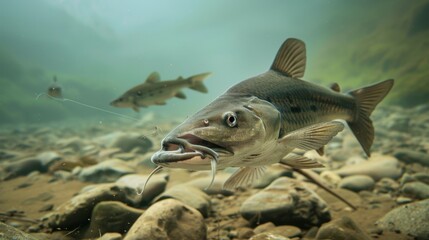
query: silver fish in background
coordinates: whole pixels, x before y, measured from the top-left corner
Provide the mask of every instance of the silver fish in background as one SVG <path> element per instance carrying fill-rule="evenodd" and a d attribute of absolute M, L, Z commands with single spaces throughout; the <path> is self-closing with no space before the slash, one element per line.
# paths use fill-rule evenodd
<path fill-rule="evenodd" d="M 212 171 L 212 184 L 217 169 L 223 169 L 227 167 L 241 167 L 224 183 L 224 188 L 229 189 L 249 184 L 264 173 L 266 166 L 275 163 L 282 163 L 296 169 L 319 167 L 323 166 L 314 160 L 292 153 L 293 149 L 320 150 L 345 126 L 336 119 L 345 120 L 368 156 L 374 137 L 374 128 L 369 117 L 376 106 L 387 94 L 393 86 L 393 80 L 388 80 L 369 86 L 343 93 L 338 92 L 340 87 L 336 84 L 330 89 L 300 79 L 304 74 L 306 63 L 306 52 L 304 43 L 297 39 L 287 39 L 280 48 L 271 67 L 267 72 L 243 81 L 233 86 L 222 95 L 170 132 L 162 141 L 162 148 L 152 156 L 151 161 L 159 166 L 152 173 L 164 167 Z"/>
<path fill-rule="evenodd" d="M 127 91 L 118 98 L 110 103 L 112 106 L 124 108 L 131 108 L 138 113 L 140 107 L 147 107 L 151 105 L 165 105 L 167 99 L 175 97 L 182 99 L 186 99 L 186 95 L 180 90 L 183 88 L 189 88 L 206 94 L 208 91 L 202 81 L 211 73 L 204 73 L 190 77 L 185 79 L 181 77 L 177 78 L 176 80 L 160 81 L 160 74 L 154 71 L 143 83 L 134 87 Z"/>

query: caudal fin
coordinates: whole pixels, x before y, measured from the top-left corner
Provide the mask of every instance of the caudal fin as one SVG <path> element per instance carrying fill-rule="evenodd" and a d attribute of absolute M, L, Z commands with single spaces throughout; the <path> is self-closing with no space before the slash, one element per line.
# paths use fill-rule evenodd
<path fill-rule="evenodd" d="M 195 75 L 188 78 L 189 82 L 190 80 L 191 85 L 189 88 L 200 92 L 207 93 L 208 91 L 206 87 L 203 83 L 203 81 L 206 77 L 210 75 L 212 73 L 204 73 L 196 75 Z"/>
<path fill-rule="evenodd" d="M 352 131 L 357 139 L 361 145 L 367 156 L 370 156 L 370 149 L 373 143 L 374 137 L 374 128 L 370 116 L 377 104 L 381 102 L 391 89 L 394 83 L 394 79 L 389 79 L 373 85 L 365 87 L 355 90 L 349 92 L 350 95 L 354 96 L 357 102 L 358 113 L 354 120 L 347 122 Z"/>

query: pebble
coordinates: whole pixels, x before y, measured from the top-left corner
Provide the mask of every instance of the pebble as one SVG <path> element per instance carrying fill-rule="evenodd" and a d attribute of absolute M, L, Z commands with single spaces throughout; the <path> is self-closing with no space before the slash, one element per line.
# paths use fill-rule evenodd
<path fill-rule="evenodd" d="M 57 152 L 51 151 L 45 151 L 47 152 L 43 152 L 37 155 L 35 158 L 39 160 L 44 167 L 49 168 L 47 167 L 57 161 L 61 160 L 62 158 Z"/>
<path fill-rule="evenodd" d="M 321 226 L 314 240 L 333 239 L 340 239 L 361 240 L 370 240 L 371 238 L 363 232 L 355 222 L 351 218 L 344 216 L 340 218 L 324 224 Z"/>
<path fill-rule="evenodd" d="M 155 202 L 169 198 L 173 198 L 182 202 L 198 210 L 204 217 L 208 217 L 211 210 L 211 206 L 210 197 L 205 193 L 199 189 L 189 185 L 184 184 L 180 184 L 172 187 L 168 189 L 163 193 L 153 200 Z"/>
<path fill-rule="evenodd" d="M 399 197 L 396 199 L 396 203 L 399 204 L 406 204 L 412 202 L 412 199 L 407 197 Z"/>
<path fill-rule="evenodd" d="M 99 238 L 96 240 L 122 240 L 122 235 L 118 233 L 106 233 L 104 234 Z"/>
<path fill-rule="evenodd" d="M 293 226 L 283 225 L 285 226 L 278 226 L 268 230 L 267 232 L 270 233 L 280 235 L 284 237 L 292 238 L 300 236 L 302 232 L 301 232 L 300 228 Z"/>
<path fill-rule="evenodd" d="M 339 184 L 339 187 L 350 190 L 356 192 L 358 192 L 364 190 L 371 190 L 373 189 L 375 184 L 374 180 L 370 177 L 366 175 L 352 175 L 354 176 L 349 176 L 342 179 Z"/>
<path fill-rule="evenodd" d="M 128 174 L 135 173 L 135 169 L 134 169 L 123 161 L 116 159 L 110 159 L 112 160 L 107 160 L 93 166 L 87 167 L 82 169 L 79 173 L 78 178 L 82 181 L 100 183 L 111 182 L 115 181 L 122 176 Z"/>
<path fill-rule="evenodd" d="M 239 228 L 237 231 L 237 237 L 240 239 L 248 239 L 254 235 L 255 235 L 255 231 L 254 233 L 253 229 L 246 227 L 242 227 L 244 228 Z"/>
<path fill-rule="evenodd" d="M 399 232 L 409 235 L 418 239 L 429 239 L 429 223 L 428 219 L 429 213 L 429 199 L 411 203 L 400 206 L 394 209 L 389 212 L 376 222 L 376 225 L 384 230 Z"/>
<path fill-rule="evenodd" d="M 204 219 L 200 212 L 193 208 L 175 199 L 167 199 L 158 202 L 149 207 L 137 220 L 130 229 L 124 240 L 159 239 L 176 239 L 199 240 L 203 240 L 207 239 L 207 228 L 205 224 Z"/>
<path fill-rule="evenodd" d="M 399 149 L 394 152 L 394 156 L 401 161 L 409 164 L 410 163 L 418 163 L 424 166 L 429 166 L 429 154 L 427 153 L 422 152 L 410 149 Z"/>
<path fill-rule="evenodd" d="M 0 239 L 4 239 L 19 240 L 37 240 L 36 238 L 18 229 L 6 224 L 2 222 L 0 222 Z"/>
<path fill-rule="evenodd" d="M 254 218 L 257 216 L 261 222 L 268 222 L 270 221 L 278 225 L 284 225 L 293 224 L 297 226 L 309 226 L 318 225 L 330 220 L 330 213 L 325 202 L 314 192 L 308 188 L 302 183 L 294 179 L 282 177 L 273 182 L 266 188 L 248 198 L 241 206 L 240 212 L 243 217 L 249 220 Z"/>
<path fill-rule="evenodd" d="M 419 199 L 424 199 L 429 198 L 429 185 L 425 184 L 421 182 L 409 182 L 411 183 L 407 183 L 402 187 L 402 191 L 405 195 L 413 197 Z"/>
<path fill-rule="evenodd" d="M 25 176 L 34 171 L 45 172 L 47 171 L 47 168 L 43 165 L 39 159 L 33 158 L 27 158 L 17 161 L 13 162 L 5 166 L 4 170 L 5 168 L 6 175 L 3 180 L 9 180 L 19 176 Z"/>
<path fill-rule="evenodd" d="M 416 179 L 416 180 L 429 185 L 429 173 L 423 172 L 420 172 L 413 174 L 414 179 Z"/>
<path fill-rule="evenodd" d="M 378 181 L 375 185 L 376 192 L 379 193 L 389 193 L 394 192 L 398 190 L 400 186 L 399 185 L 396 181 L 390 178 L 382 178 L 382 179 Z"/>
<path fill-rule="evenodd" d="M 368 161 L 358 164 L 354 165 L 346 165 L 340 169 L 333 171 L 343 177 L 354 175 L 366 175 L 372 178 L 377 181 L 385 177 L 395 179 L 399 178 L 402 174 L 402 171 L 399 165 L 399 161 L 394 157 L 386 155 L 378 155 L 374 154 Z"/>
<path fill-rule="evenodd" d="M 66 229 L 71 230 L 88 222 L 90 218 L 93 207 L 98 203 L 104 201 L 115 201 L 128 202 L 125 193 L 121 191 L 121 189 L 113 184 L 100 184 L 92 187 L 80 192 L 79 194 L 68 201 L 62 204 L 52 212 L 42 217 L 43 222 L 48 226 L 55 229 Z"/>
<path fill-rule="evenodd" d="M 132 225 L 140 216 L 144 211 L 142 210 L 130 207 L 121 202 L 115 201 L 104 201 L 97 204 L 94 208 L 92 212 L 91 218 L 90 225 L 88 229 L 85 234 L 85 238 L 94 238 L 102 234 L 110 232 L 122 233 L 123 234 L 127 232 Z"/>
<path fill-rule="evenodd" d="M 276 227 L 272 222 L 268 222 L 261 224 L 257 226 L 254 230 L 254 231 L 256 234 L 268 231 L 269 230 Z"/>
<path fill-rule="evenodd" d="M 285 237 L 281 235 L 271 233 L 267 232 L 266 233 L 262 233 L 255 235 L 248 240 L 290 240 L 290 238 Z"/>
<path fill-rule="evenodd" d="M 109 147 L 118 148 L 122 150 L 124 152 L 130 152 L 132 151 L 136 153 L 144 153 L 148 151 L 148 150 L 152 148 L 153 144 L 151 140 L 147 138 L 143 138 L 142 139 L 141 134 L 135 133 L 123 133 L 125 134 L 120 134 L 113 142 Z"/>
<path fill-rule="evenodd" d="M 334 185 L 332 186 L 337 186 L 340 182 L 341 181 L 341 177 L 336 173 L 331 171 L 323 171 L 320 175 L 320 177 L 324 180 L 329 184 Z"/>

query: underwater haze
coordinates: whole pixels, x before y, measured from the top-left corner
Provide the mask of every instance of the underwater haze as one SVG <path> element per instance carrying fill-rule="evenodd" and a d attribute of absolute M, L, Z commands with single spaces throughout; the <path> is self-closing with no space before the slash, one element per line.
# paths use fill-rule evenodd
<path fill-rule="evenodd" d="M 107 0 L 75 1 L 46 0 L 34 1 L 16 0 L 12 1 L 0 1 L 0 41 L 1 123 L 42 123 L 63 120 L 97 118 L 102 121 L 116 116 L 69 102 L 53 101 L 45 97 L 37 98 L 40 93 L 46 92 L 55 74 L 63 92 L 63 97 L 108 110 L 135 117 L 151 112 L 167 118 L 188 116 L 207 104 L 231 86 L 249 77 L 266 71 L 272 63 L 272 59 L 284 39 L 292 37 L 302 39 L 307 45 L 307 67 L 304 79 L 328 85 L 336 81 L 344 89 L 356 88 L 362 85 L 391 78 L 396 80 L 396 86 L 385 102 L 413 106 L 428 101 L 429 53 L 429 1 L 423 1 L 320 1 L 147 1 L 121 1 Z M 159 71 L 162 80 L 173 80 L 180 76 L 186 77 L 205 72 L 213 72 L 204 82 L 210 92 L 206 94 L 184 89 L 187 100 L 175 98 L 168 100 L 166 105 L 142 108 L 139 115 L 130 110 L 111 107 L 109 103 L 130 88 L 143 82 L 152 71 Z"/>
<path fill-rule="evenodd" d="M 215 0 L 0 0 L 0 239 L 53 240 L 159 239 L 224 240 L 291 239 L 295 240 L 350 239 L 407 240 L 429 238 L 429 1 L 381 0 L 346 1 L 342 0 Z"/>

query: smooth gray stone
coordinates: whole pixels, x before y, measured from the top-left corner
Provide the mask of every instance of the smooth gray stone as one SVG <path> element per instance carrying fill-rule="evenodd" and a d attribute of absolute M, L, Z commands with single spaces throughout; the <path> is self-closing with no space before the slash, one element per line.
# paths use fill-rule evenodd
<path fill-rule="evenodd" d="M 182 202 L 198 210 L 204 217 L 208 217 L 209 213 L 210 213 L 211 207 L 210 197 L 205 193 L 199 189 L 189 185 L 185 184 L 180 184 L 172 187 L 168 189 L 163 193 L 153 200 L 156 202 L 169 198 L 173 198 Z"/>
<path fill-rule="evenodd" d="M 5 166 L 5 169 L 6 175 L 3 180 L 7 180 L 12 179 L 19 176 L 25 176 L 34 171 L 45 172 L 47 171 L 47 167 L 43 165 L 39 159 L 33 158 L 26 158 L 28 159 L 24 159 L 14 162 L 13 162 Z"/>
<path fill-rule="evenodd" d="M 127 232 L 132 225 L 140 216 L 144 211 L 142 210 L 130 207 L 121 202 L 115 201 L 105 201 L 97 204 L 94 208 L 92 212 L 91 218 L 90 225 L 88 229 L 85 234 L 85 238 L 93 238 L 97 237 L 101 234 L 104 234 L 110 232 L 114 232 L 124 234 Z"/>
<path fill-rule="evenodd" d="M 9 225 L 5 224 L 2 222 L 0 222 L 0 239 L 9 240 L 38 240 L 38 239 L 20 230 Z"/>
<path fill-rule="evenodd" d="M 290 238 L 282 236 L 282 235 L 270 233 L 271 232 L 263 232 L 265 233 L 260 233 L 255 235 L 248 240 L 290 240 Z"/>
<path fill-rule="evenodd" d="M 106 233 L 104 234 L 99 238 L 96 240 L 122 240 L 122 235 L 118 233 Z"/>
<path fill-rule="evenodd" d="M 377 194 L 378 193 L 389 193 L 394 192 L 398 190 L 400 186 L 396 181 L 390 178 L 383 178 L 377 182 L 375 186 Z"/>
<path fill-rule="evenodd" d="M 429 198 L 429 185 L 425 184 L 421 182 L 409 182 L 411 183 L 407 183 L 402 187 L 402 191 L 405 195 L 413 197 L 419 199 L 425 199 Z"/>
<path fill-rule="evenodd" d="M 241 215 L 248 220 L 253 219 L 256 217 L 262 222 L 272 222 L 277 225 L 313 226 L 314 225 L 319 225 L 330 220 L 330 213 L 325 202 L 313 191 L 297 180 L 285 177 L 281 177 L 276 180 L 266 188 L 245 200 L 240 209 Z"/>
<path fill-rule="evenodd" d="M 193 208 L 175 199 L 167 199 L 158 202 L 149 207 L 137 220 L 130 229 L 124 240 L 139 240 L 143 239 L 160 240 L 170 239 L 181 240 L 207 240 L 207 228 L 205 224 L 204 219 L 200 212 Z"/>
<path fill-rule="evenodd" d="M 356 224 L 352 219 L 344 215 L 343 217 L 324 224 L 321 226 L 316 236 L 315 240 L 336 239 L 359 240 L 371 240 L 371 238 L 362 231 Z"/>
<path fill-rule="evenodd" d="M 392 210 L 376 222 L 376 225 L 384 230 L 395 231 L 399 231 L 404 234 L 412 236 L 418 239 L 429 239 L 429 199 L 411 203 L 403 205 Z"/>
<path fill-rule="evenodd" d="M 399 149 L 394 152 L 394 156 L 401 161 L 407 163 L 418 163 L 424 166 L 429 166 L 429 154 L 422 152 L 409 149 Z"/>
<path fill-rule="evenodd" d="M 107 182 L 111 182 L 115 181 L 122 176 L 128 174 L 135 173 L 135 169 L 134 169 L 123 161 L 115 159 L 110 159 L 89 167 L 84 168 L 80 171 L 78 176 L 79 180 L 89 182 L 102 183 Z"/>
<path fill-rule="evenodd" d="M 119 148 L 124 152 L 129 152 L 133 150 L 136 152 L 141 153 L 145 153 L 150 149 L 152 148 L 153 144 L 151 140 L 146 137 L 142 137 L 142 135 L 137 133 L 128 133 L 120 135 L 117 139 L 115 139 L 110 147 L 114 147 Z"/>
<path fill-rule="evenodd" d="M 374 180 L 370 177 L 365 175 L 352 175 L 354 176 L 349 176 L 344 178 L 340 181 L 339 186 L 340 188 L 344 188 L 352 191 L 357 192 L 364 190 L 371 190 L 373 189 L 375 184 Z"/>
<path fill-rule="evenodd" d="M 123 191 L 119 187 L 114 184 L 102 184 L 86 188 L 86 191 L 82 191 L 76 196 L 65 202 L 58 207 L 51 213 L 46 214 L 42 219 L 45 225 L 52 228 L 66 230 L 72 230 L 79 226 L 88 222 L 91 216 L 92 211 L 95 205 L 103 201 L 118 201 L 126 203 L 130 202 Z"/>
<path fill-rule="evenodd" d="M 48 167 L 53 163 L 57 161 L 62 159 L 62 158 L 57 152 L 51 151 L 47 151 L 39 154 L 34 158 L 39 159 L 37 160 L 41 161 L 41 162 L 43 166 Z"/>
<path fill-rule="evenodd" d="M 399 161 L 395 158 L 391 156 L 385 155 L 374 155 L 367 161 L 359 164 L 353 165 L 348 165 L 341 168 L 337 170 L 333 171 L 343 177 L 354 175 L 366 175 L 372 178 L 377 181 L 385 177 L 395 179 L 399 178 L 402 174 L 402 170 L 399 165 Z"/>

